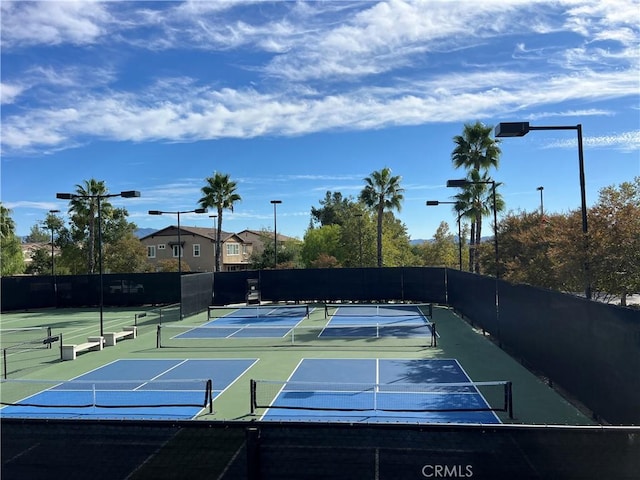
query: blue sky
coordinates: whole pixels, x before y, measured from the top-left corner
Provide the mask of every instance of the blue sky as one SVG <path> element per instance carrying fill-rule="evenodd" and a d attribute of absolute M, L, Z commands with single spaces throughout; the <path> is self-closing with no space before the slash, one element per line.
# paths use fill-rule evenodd
<path fill-rule="evenodd" d="M 149 209 L 174 211 L 196 209 L 204 179 L 217 171 L 230 174 L 243 198 L 233 213 L 224 212 L 223 230 L 273 229 L 273 199 L 283 200 L 277 211 L 278 232 L 302 238 L 310 220 L 310 211 L 329 190 L 357 198 L 367 175 L 386 166 L 401 177 L 406 196 L 399 217 L 413 239 L 430 238 L 443 219 L 455 230 L 455 217 L 448 205 L 426 208 L 425 200 L 447 201 L 456 191 L 445 187 L 446 180 L 465 176 L 451 166 L 452 137 L 461 133 L 465 122 L 529 121 L 533 125 L 583 125 L 587 204 L 593 205 L 601 188 L 640 176 L 640 2 L 631 0 L 541 1 L 536 0 L 337 2 L 233 2 L 229 1 L 157 2 L 4 2 L 0 3 L 2 60 L 1 203 L 11 209 L 18 235 L 24 235 L 52 209 L 66 210 L 67 203 L 56 199 L 56 192 L 74 192 L 75 185 L 91 178 L 105 181 L 109 191 L 140 190 L 140 199 L 112 199 L 113 205 L 126 207 L 131 218 L 140 228 L 161 228 L 175 223 L 175 216 L 148 216 Z M 535 131 L 524 137 L 503 140 L 500 167 L 493 175 L 510 211 L 539 209 L 539 186 L 544 186 L 544 210 L 563 213 L 580 207 L 576 131 Z M 214 226 L 209 216 L 181 215 L 182 225 Z"/>

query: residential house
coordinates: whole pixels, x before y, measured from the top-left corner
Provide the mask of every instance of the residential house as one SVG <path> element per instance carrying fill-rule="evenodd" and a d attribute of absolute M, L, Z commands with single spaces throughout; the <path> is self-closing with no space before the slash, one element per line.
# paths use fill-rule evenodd
<path fill-rule="evenodd" d="M 215 228 L 191 227 L 180 226 L 180 233 L 181 253 L 179 250 L 177 226 L 169 226 L 139 239 L 146 248 L 148 261 L 153 264 L 157 264 L 163 260 L 172 259 L 177 259 L 179 255 L 184 263 L 188 264 L 191 272 L 210 272 L 215 270 L 215 246 L 216 232 Z M 253 246 L 250 241 L 246 241 L 235 233 L 221 232 L 221 248 L 220 271 L 236 271 L 248 269 Z"/>

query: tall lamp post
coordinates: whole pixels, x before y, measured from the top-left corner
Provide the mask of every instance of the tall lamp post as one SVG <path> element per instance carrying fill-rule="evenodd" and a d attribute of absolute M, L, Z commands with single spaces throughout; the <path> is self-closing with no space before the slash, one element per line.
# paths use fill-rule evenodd
<path fill-rule="evenodd" d="M 218 241 L 217 224 L 217 220 L 218 214 L 213 214 L 215 215 L 209 215 L 209 218 L 212 218 L 214 222 L 214 266 L 213 271 L 216 272 L 218 267 L 217 263 L 218 253 Z"/>
<path fill-rule="evenodd" d="M 280 200 L 271 200 L 270 203 L 273 204 L 274 208 L 274 269 L 277 269 L 277 222 L 276 207 L 277 205 L 282 203 L 282 201 Z"/>
<path fill-rule="evenodd" d="M 462 271 L 462 250 L 461 227 L 461 220 L 462 212 L 458 212 L 457 218 L 458 230 L 458 234 L 459 266 L 459 270 Z M 432 200 L 426 201 L 426 206 L 437 206 L 441 204 L 452 204 L 456 205 L 459 203 L 457 202 L 442 201 Z"/>
<path fill-rule="evenodd" d="M 537 189 L 540 193 L 540 214 L 542 218 L 544 216 L 543 199 L 543 193 L 544 187 L 542 186 L 537 187 Z"/>
<path fill-rule="evenodd" d="M 103 270 L 103 256 L 101 210 L 101 203 L 102 199 L 117 197 L 128 198 L 133 198 L 140 197 L 140 192 L 133 190 L 131 191 L 124 191 L 114 194 L 105 194 L 83 195 L 68 193 L 57 193 L 55 198 L 66 200 L 84 199 L 91 200 L 95 199 L 97 202 L 98 224 L 98 252 L 99 274 L 99 283 L 100 287 L 99 298 L 100 320 L 100 336 L 104 336 L 104 293 Z"/>
<path fill-rule="evenodd" d="M 149 210 L 149 215 L 165 215 L 163 214 L 178 215 L 178 280 L 180 283 L 179 291 L 180 295 L 180 320 L 182 320 L 182 240 L 180 236 L 180 213 L 207 213 L 207 208 L 197 208 L 193 210 L 186 210 L 171 212 L 166 211 L 162 210 Z"/>
<path fill-rule="evenodd" d="M 54 232 L 55 228 L 53 224 L 50 224 L 51 234 L 51 259 L 52 263 L 51 268 L 51 275 L 55 278 L 55 272 L 54 249 Z M 54 209 L 48 211 L 48 213 L 52 216 L 56 214 L 56 213 L 60 213 L 60 210 Z M 54 279 L 54 291 L 56 288 L 55 280 Z"/>
<path fill-rule="evenodd" d="M 592 297 L 591 287 L 590 268 L 588 258 L 588 232 L 587 213 L 583 149 L 582 124 L 572 125 L 550 126 L 532 126 L 527 122 L 504 122 L 498 124 L 495 129 L 495 137 L 520 137 L 526 135 L 529 131 L 536 130 L 575 130 L 577 134 L 579 169 L 579 176 L 581 196 L 581 206 L 584 258 L 583 260 L 585 297 L 590 300 Z"/>

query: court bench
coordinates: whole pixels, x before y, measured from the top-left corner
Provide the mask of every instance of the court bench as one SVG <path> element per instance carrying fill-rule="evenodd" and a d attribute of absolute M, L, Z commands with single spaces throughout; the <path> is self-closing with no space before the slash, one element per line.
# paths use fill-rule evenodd
<path fill-rule="evenodd" d="M 105 346 L 115 346 L 118 340 L 130 338 L 135 339 L 137 336 L 137 326 L 131 326 L 129 327 L 124 327 L 122 331 L 118 332 L 105 332 L 104 335 L 105 342 Z"/>
<path fill-rule="evenodd" d="M 95 336 L 93 337 L 88 337 L 87 342 L 81 344 L 63 345 L 61 346 L 62 356 L 62 360 L 75 360 L 78 353 L 86 351 L 98 351 L 104 349 L 104 337 L 100 336 Z"/>

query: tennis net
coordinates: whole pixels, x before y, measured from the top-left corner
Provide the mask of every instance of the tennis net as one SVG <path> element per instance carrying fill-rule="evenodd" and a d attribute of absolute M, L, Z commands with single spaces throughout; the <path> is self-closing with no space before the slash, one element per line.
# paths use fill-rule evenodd
<path fill-rule="evenodd" d="M 13 328 L 5 329 L 0 329 L 0 348 L 4 349 L 11 348 L 20 348 L 24 349 L 31 348 L 50 348 L 50 344 L 47 344 L 44 340 L 51 337 L 51 327 L 47 326 L 43 326 L 41 327 Z"/>
<path fill-rule="evenodd" d="M 422 318 L 426 321 L 427 318 L 432 318 L 432 304 L 403 304 L 399 303 L 395 304 L 353 304 L 345 303 L 333 304 L 329 303 L 325 305 L 325 318 L 336 317 L 401 317 Z"/>
<path fill-rule="evenodd" d="M 316 346 L 329 348 L 342 347 L 373 347 L 379 348 L 392 347 L 436 347 L 436 324 L 412 323 L 390 324 L 320 325 L 316 326 L 302 325 L 273 325 L 251 324 L 210 326 L 158 325 L 156 343 L 157 348 L 226 348 L 270 346 Z"/>
<path fill-rule="evenodd" d="M 209 408 L 209 412 L 213 413 L 213 388 L 211 379 L 134 380 L 38 380 L 10 379 L 1 381 L 2 388 L 0 404 L 6 406 L 46 408 L 147 408 L 190 407 Z"/>
<path fill-rule="evenodd" d="M 293 304 L 289 305 L 252 305 L 235 307 L 223 306 L 208 306 L 208 318 L 213 319 L 225 317 L 232 318 L 260 318 L 269 317 L 286 318 L 290 317 L 297 318 L 301 318 L 308 317 L 310 312 L 310 307 L 306 304 Z"/>
<path fill-rule="evenodd" d="M 251 411 L 254 415 L 257 409 L 285 409 L 308 410 L 345 411 L 429 412 L 447 412 L 500 411 L 508 413 L 509 418 L 513 418 L 512 382 L 508 381 L 454 383 L 379 384 L 339 383 L 256 380 L 250 380 Z"/>

